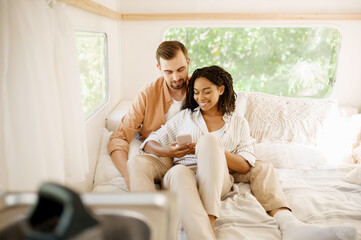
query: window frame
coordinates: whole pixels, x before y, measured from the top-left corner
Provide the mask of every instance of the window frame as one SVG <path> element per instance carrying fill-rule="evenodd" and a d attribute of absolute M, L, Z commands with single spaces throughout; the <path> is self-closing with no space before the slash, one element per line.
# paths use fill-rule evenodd
<path fill-rule="evenodd" d="M 88 114 L 83 110 L 85 121 L 87 121 L 91 118 L 104 107 L 109 103 L 110 99 L 110 91 L 109 87 L 110 83 L 109 74 L 109 49 L 108 45 L 109 41 L 108 40 L 108 36 L 106 32 L 84 29 L 76 29 L 74 30 L 75 42 L 76 40 L 76 34 L 79 33 L 101 34 L 102 34 L 104 38 L 104 73 L 105 87 L 104 89 L 105 93 L 105 97 L 102 102 L 101 102 L 93 107 L 92 109 Z M 83 95 L 81 94 L 82 102 L 83 107 Z M 80 73 L 80 69 L 79 68 L 79 74 L 82 74 Z M 78 57 L 78 52 L 77 55 Z"/>

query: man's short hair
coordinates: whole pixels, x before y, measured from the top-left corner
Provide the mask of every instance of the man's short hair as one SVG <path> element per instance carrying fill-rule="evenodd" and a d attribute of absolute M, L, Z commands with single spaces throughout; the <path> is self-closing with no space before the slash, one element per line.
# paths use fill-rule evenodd
<path fill-rule="evenodd" d="M 167 60 L 169 60 L 175 57 L 178 51 L 181 50 L 183 53 L 186 59 L 188 58 L 187 54 L 187 50 L 186 48 L 181 42 L 177 41 L 163 41 L 159 46 L 156 52 L 156 58 L 159 66 L 160 64 L 160 58 Z"/>

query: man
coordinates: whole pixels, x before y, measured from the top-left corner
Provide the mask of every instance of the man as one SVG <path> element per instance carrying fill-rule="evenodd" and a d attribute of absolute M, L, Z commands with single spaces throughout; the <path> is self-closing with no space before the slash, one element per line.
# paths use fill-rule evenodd
<path fill-rule="evenodd" d="M 130 188 L 131 184 L 127 168 L 129 145 L 132 140 L 134 135 L 139 131 L 138 139 L 142 141 L 152 132 L 158 130 L 162 124 L 163 124 L 174 115 L 180 111 L 183 101 L 185 95 L 188 78 L 189 59 L 187 54 L 187 50 L 182 43 L 175 41 L 166 41 L 161 43 L 156 52 L 157 66 L 161 72 L 162 76 L 145 88 L 141 90 L 115 132 L 111 135 L 108 145 L 108 151 L 116 168 L 121 172 Z M 173 164 L 171 159 L 164 159 L 166 166 L 172 166 Z"/>
<path fill-rule="evenodd" d="M 166 157 L 157 157 L 145 154 L 138 155 L 128 160 L 129 145 L 135 133 L 140 132 L 139 140 L 143 141 L 150 133 L 159 129 L 166 121 L 180 111 L 186 91 L 188 80 L 188 70 L 190 60 L 187 55 L 187 51 L 182 43 L 175 41 L 165 41 L 158 47 L 156 55 L 159 70 L 163 76 L 158 79 L 140 92 L 127 113 L 123 118 L 118 128 L 111 137 L 108 146 L 108 150 L 114 164 L 123 175 L 132 192 L 155 191 L 154 180 L 161 180 L 165 174 L 173 165 L 173 157 L 182 156 L 194 153 L 193 143 L 186 147 L 180 147 L 175 144 L 165 147 Z M 236 173 L 233 177 L 236 182 L 249 182 L 253 194 L 269 214 L 274 217 L 278 224 L 284 239 L 321 239 L 325 240 L 338 239 L 355 239 L 357 231 L 353 228 L 338 226 L 325 228 L 300 222 L 292 213 L 284 195 L 274 168 L 269 162 L 259 161 L 247 174 Z M 204 228 L 198 227 L 197 220 L 207 223 L 208 219 L 197 219 L 197 215 L 182 220 L 189 238 L 191 239 L 215 239 L 211 222 Z M 194 207 L 190 203 L 189 208 Z"/>

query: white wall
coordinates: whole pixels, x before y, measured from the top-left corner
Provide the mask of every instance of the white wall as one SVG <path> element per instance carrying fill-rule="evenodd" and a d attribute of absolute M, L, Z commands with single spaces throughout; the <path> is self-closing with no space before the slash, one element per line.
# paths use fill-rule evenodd
<path fill-rule="evenodd" d="M 89 159 L 89 172 L 86 181 L 75 188 L 80 190 L 84 190 L 88 191 L 91 190 L 93 177 L 99 150 L 102 130 L 105 126 L 105 119 L 110 112 L 122 97 L 121 74 L 120 49 L 121 40 L 119 34 L 121 27 L 121 22 L 100 16 L 69 6 L 67 6 L 67 10 L 70 20 L 76 31 L 77 30 L 106 33 L 108 41 L 108 65 L 109 87 L 110 97 L 108 103 L 86 121 L 86 125 L 87 143 Z M 104 0 L 100 3 L 112 9 L 117 9 L 118 2 L 115 0 L 110 0 L 104 1 Z"/>
<path fill-rule="evenodd" d="M 361 21 L 346 21 L 339 24 L 342 36 L 340 54 L 338 63 L 337 68 L 336 79 L 336 83 L 334 89 L 333 96 L 338 99 L 340 105 L 349 105 L 357 107 L 361 113 Z"/>
<path fill-rule="evenodd" d="M 163 39 L 163 35 L 168 28 L 175 26 L 259 26 L 331 26 L 338 28 L 341 31 L 342 41 L 339 54 L 336 77 L 336 83 L 331 97 L 335 97 L 338 101 L 340 105 L 350 105 L 361 109 L 361 21 L 309 21 L 305 22 L 293 21 L 226 21 L 219 22 L 213 21 L 124 21 L 122 31 L 122 53 L 123 65 L 122 65 L 124 81 L 123 86 L 123 93 L 124 99 L 133 99 L 141 87 L 157 78 L 161 75 L 156 67 L 155 53 L 156 49 Z"/>

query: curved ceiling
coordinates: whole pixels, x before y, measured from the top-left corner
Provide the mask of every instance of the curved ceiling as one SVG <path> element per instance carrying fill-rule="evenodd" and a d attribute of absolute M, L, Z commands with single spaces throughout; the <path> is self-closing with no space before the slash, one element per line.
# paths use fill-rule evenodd
<path fill-rule="evenodd" d="M 143 13 L 229 13 L 309 13 L 361 13 L 361 0 L 221 0 L 185 0 L 181 1 L 169 0 L 116 0 L 118 7 L 117 11 L 122 14 Z M 104 0 L 99 2 L 101 2 L 105 5 Z"/>

